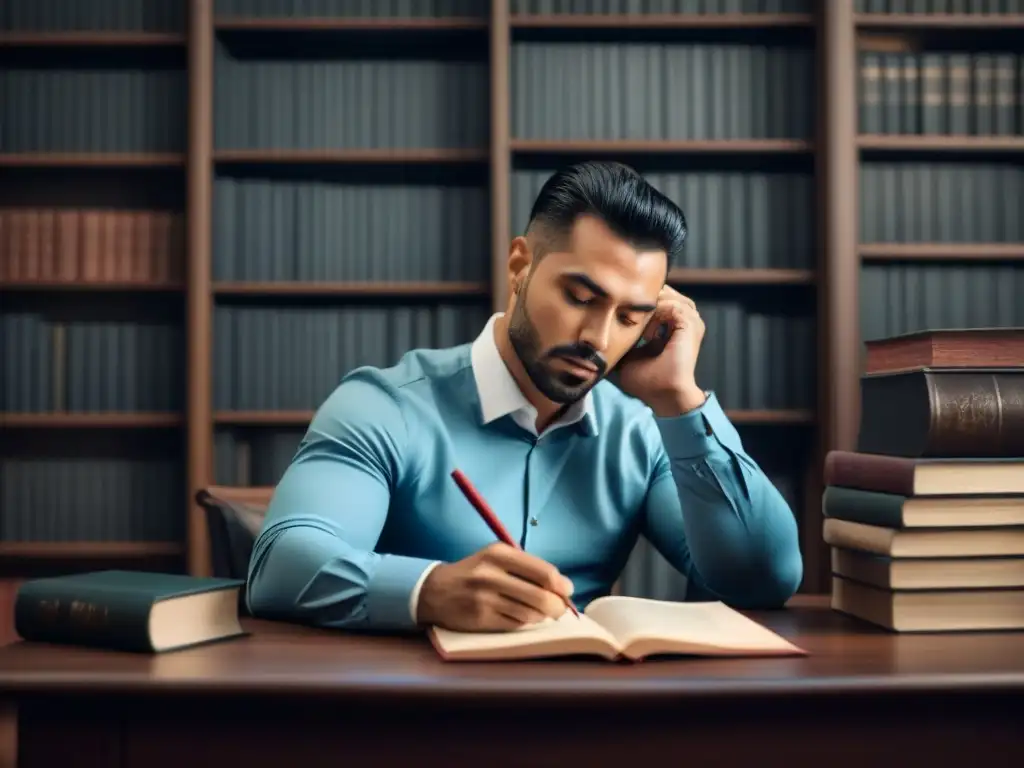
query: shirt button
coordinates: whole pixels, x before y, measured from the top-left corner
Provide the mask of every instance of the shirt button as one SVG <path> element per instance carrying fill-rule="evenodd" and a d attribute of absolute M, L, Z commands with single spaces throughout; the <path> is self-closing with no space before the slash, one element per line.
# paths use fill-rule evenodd
<path fill-rule="evenodd" d="M 536 526 L 538 525 L 538 521 L 536 517 L 531 517 L 530 521 L 529 521 L 531 526 Z"/>

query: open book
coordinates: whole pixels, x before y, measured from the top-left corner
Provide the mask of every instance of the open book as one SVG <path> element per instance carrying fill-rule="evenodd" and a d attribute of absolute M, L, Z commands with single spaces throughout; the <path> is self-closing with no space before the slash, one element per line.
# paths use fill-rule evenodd
<path fill-rule="evenodd" d="M 744 656 L 781 655 L 807 655 L 806 651 L 720 602 L 681 603 L 623 596 L 606 596 L 593 601 L 578 618 L 568 611 L 558 620 L 551 619 L 507 632 L 460 632 L 438 627 L 429 628 L 429 637 L 443 660 L 450 661 L 486 661 L 530 659 L 559 656 L 588 655 L 613 660 L 639 661 L 650 655 Z"/>

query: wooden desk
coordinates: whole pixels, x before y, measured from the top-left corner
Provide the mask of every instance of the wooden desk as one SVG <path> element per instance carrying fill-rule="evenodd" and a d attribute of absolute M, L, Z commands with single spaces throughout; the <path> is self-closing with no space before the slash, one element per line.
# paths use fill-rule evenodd
<path fill-rule="evenodd" d="M 750 614 L 812 652 L 807 658 L 724 660 L 656 660 L 630 666 L 583 660 L 498 664 L 443 664 L 423 638 L 365 638 L 253 620 L 251 638 L 155 657 L 19 644 L 0 649 L 0 701 L 18 706 L 19 767 L 98 766 L 196 768 L 237 764 L 246 768 L 439 764 L 577 768 L 601 765 L 627 768 L 663 764 L 694 766 L 924 766 L 1024 766 L 1024 633 L 929 636 L 893 636 L 832 612 L 821 601 L 775 613 Z"/>

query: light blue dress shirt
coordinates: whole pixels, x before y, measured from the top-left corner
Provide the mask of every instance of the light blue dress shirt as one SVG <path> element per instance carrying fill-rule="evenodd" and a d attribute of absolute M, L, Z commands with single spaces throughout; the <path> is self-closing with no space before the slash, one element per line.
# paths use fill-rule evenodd
<path fill-rule="evenodd" d="M 779 607 L 796 592 L 803 576 L 796 521 L 783 497 L 744 450 L 742 441 L 712 392 L 702 407 L 676 418 L 657 418 L 649 408 L 604 380 L 539 437 L 533 427 L 535 414 L 502 362 L 493 341 L 493 317 L 474 343 L 448 349 L 410 351 L 394 367 L 351 371 L 317 411 L 293 459 L 276 488 L 250 561 L 247 601 L 255 616 L 340 628 L 390 630 L 414 629 L 418 591 L 432 566 L 464 558 L 496 540 L 449 475 L 457 467 L 464 472 L 524 549 L 553 564 L 574 583 L 574 602 L 582 611 L 590 601 L 609 592 L 642 533 L 687 580 L 687 600 L 721 600 L 735 607 Z"/>

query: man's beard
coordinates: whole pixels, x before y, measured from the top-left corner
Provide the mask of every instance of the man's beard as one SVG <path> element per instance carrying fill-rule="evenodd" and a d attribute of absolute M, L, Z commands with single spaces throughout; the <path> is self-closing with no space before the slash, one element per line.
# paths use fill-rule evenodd
<path fill-rule="evenodd" d="M 541 351 L 539 333 L 529 318 L 525 308 L 526 296 L 525 284 L 508 324 L 508 332 L 511 345 L 536 389 L 550 401 L 565 405 L 571 404 L 581 399 L 605 375 L 607 364 L 602 355 L 587 344 L 572 344 L 555 347 L 545 352 Z M 571 357 L 593 364 L 597 370 L 591 379 L 582 379 L 567 371 L 552 370 L 547 362 L 560 357 Z"/>

